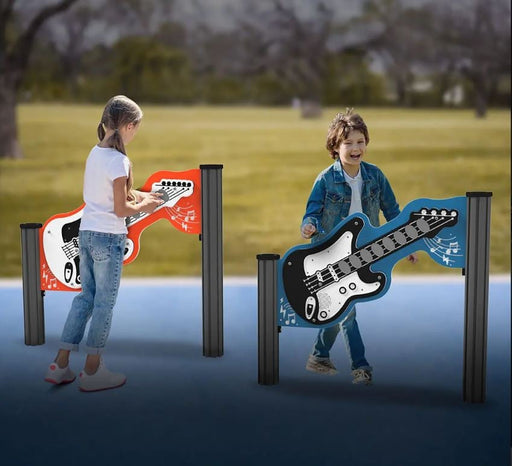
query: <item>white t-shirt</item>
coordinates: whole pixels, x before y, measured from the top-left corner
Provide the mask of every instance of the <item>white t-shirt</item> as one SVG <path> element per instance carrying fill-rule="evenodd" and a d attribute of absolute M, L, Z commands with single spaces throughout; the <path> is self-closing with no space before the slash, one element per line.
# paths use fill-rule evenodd
<path fill-rule="evenodd" d="M 344 175 L 345 179 L 349 184 L 351 188 L 351 203 L 349 211 L 349 215 L 352 215 L 353 213 L 362 212 L 362 204 L 361 199 L 362 183 L 361 169 L 354 178 L 350 177 L 344 170 Z"/>
<path fill-rule="evenodd" d="M 113 182 L 118 177 L 129 176 L 130 162 L 127 156 L 112 148 L 103 148 L 95 145 L 87 158 L 84 177 L 83 198 L 86 205 L 81 219 L 80 230 L 88 230 L 109 233 L 120 234 L 127 233 L 125 218 L 118 217 L 114 212 L 114 205 Z"/>

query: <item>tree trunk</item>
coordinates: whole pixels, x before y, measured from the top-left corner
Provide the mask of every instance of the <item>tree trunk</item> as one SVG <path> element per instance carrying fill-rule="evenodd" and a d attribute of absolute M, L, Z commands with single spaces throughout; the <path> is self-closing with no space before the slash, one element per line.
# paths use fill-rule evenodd
<path fill-rule="evenodd" d="M 24 157 L 18 140 L 17 123 L 16 92 L 16 88 L 5 79 L 0 79 L 0 158 L 11 158 L 18 159 Z"/>
<path fill-rule="evenodd" d="M 486 87 L 486 79 L 478 74 L 473 78 L 473 83 L 475 95 L 474 99 L 475 105 L 475 114 L 477 118 L 485 118 L 487 113 L 488 93 Z"/>

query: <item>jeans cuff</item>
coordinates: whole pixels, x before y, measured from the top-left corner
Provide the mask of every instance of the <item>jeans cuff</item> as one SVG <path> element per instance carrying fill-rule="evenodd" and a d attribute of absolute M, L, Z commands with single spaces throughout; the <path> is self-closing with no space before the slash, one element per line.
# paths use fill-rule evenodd
<path fill-rule="evenodd" d="M 84 349 L 85 353 L 88 354 L 95 355 L 99 355 L 103 353 L 104 347 L 93 347 L 85 346 Z"/>
<path fill-rule="evenodd" d="M 79 345 L 77 344 L 70 343 L 61 341 L 60 344 L 59 349 L 78 352 L 79 348 Z"/>
<path fill-rule="evenodd" d="M 369 372 L 371 372 L 373 371 L 373 367 L 368 365 L 364 365 L 357 367 L 351 370 L 357 370 L 361 369 L 365 370 Z"/>

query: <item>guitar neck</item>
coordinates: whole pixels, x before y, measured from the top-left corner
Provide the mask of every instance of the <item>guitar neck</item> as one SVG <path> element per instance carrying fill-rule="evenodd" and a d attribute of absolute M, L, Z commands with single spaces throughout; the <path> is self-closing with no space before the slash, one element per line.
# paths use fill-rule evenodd
<path fill-rule="evenodd" d="M 445 216 L 439 217 L 434 214 L 422 214 L 421 218 L 419 218 L 397 228 L 389 233 L 362 247 L 353 253 L 329 266 L 304 280 L 305 284 L 310 290 L 315 292 L 359 270 L 372 264 L 421 239 L 430 233 L 441 229 L 448 224 L 454 222 L 454 216 Z"/>

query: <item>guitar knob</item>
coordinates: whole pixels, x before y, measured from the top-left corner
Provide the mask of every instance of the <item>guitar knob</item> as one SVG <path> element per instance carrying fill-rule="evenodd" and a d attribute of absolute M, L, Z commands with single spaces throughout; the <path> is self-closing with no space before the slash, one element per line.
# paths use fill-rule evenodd
<path fill-rule="evenodd" d="M 350 290 L 355 290 L 356 288 L 356 284 L 354 283 L 350 283 L 349 286 Z"/>
<path fill-rule="evenodd" d="M 347 292 L 346 288 L 342 286 L 343 287 L 340 287 L 339 291 L 341 294 L 345 294 Z"/>

